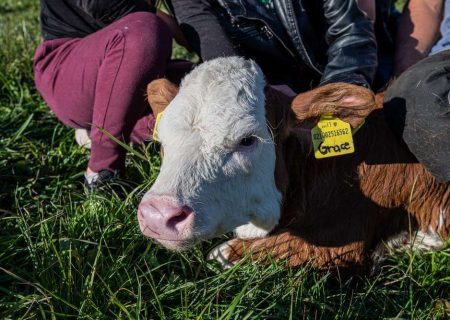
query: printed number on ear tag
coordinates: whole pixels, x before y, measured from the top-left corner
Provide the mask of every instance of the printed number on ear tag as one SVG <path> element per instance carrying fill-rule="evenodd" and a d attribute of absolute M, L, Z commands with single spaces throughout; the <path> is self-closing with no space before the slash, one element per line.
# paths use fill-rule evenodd
<path fill-rule="evenodd" d="M 350 124 L 343 121 L 338 118 L 333 116 L 330 114 L 322 114 L 318 123 L 311 131 L 315 158 L 319 159 L 323 158 L 332 157 L 353 153 L 355 151 L 351 127 Z"/>
<path fill-rule="evenodd" d="M 157 116 L 155 122 L 153 130 L 153 136 L 152 136 L 154 141 L 159 142 L 160 142 L 158 135 L 158 131 L 157 128 L 163 114 L 163 112 L 160 112 Z"/>

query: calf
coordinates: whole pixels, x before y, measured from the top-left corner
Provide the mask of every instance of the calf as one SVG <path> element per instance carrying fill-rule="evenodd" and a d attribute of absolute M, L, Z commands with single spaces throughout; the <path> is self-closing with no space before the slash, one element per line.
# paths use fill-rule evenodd
<path fill-rule="evenodd" d="M 204 63 L 187 75 L 179 88 L 166 80 L 153 81 L 148 88 L 148 99 L 155 113 L 165 110 L 158 127 L 158 135 L 164 149 L 164 157 L 160 173 L 155 183 L 143 198 L 138 210 L 138 218 L 141 230 L 147 236 L 155 239 L 167 248 L 179 250 L 188 248 L 198 241 L 234 230 L 236 237 L 213 250 L 209 255 L 228 267 L 247 254 L 256 259 L 286 259 L 290 267 L 307 262 L 318 268 L 367 266 L 386 244 L 404 245 L 411 244 L 435 248 L 442 246 L 448 237 L 450 228 L 450 184 L 439 184 L 414 157 L 403 142 L 394 136 L 383 118 L 381 96 L 375 97 L 370 90 L 354 85 L 341 83 L 329 84 L 297 96 L 292 99 L 266 86 L 262 72 L 254 62 L 233 56 Z M 323 113 L 330 113 L 356 128 L 362 126 L 354 136 L 355 152 L 350 155 L 316 160 L 312 151 L 311 130 Z"/>

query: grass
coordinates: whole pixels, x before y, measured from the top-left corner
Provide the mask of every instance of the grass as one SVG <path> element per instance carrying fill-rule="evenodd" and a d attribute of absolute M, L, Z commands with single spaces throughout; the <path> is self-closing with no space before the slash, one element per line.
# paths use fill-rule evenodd
<path fill-rule="evenodd" d="M 155 147 L 151 145 L 139 151 L 145 154 L 146 161 L 135 155 L 127 158 L 128 176 L 134 189 L 123 199 L 116 195 L 85 194 L 82 187 L 82 175 L 89 153 L 75 144 L 73 131 L 58 123 L 38 94 L 33 84 L 32 57 L 40 37 L 38 23 L 38 2 L 30 0 L 1 0 L 0 9 L 0 319 L 60 319 L 71 318 L 94 319 L 385 319 L 448 319 L 450 294 L 450 249 L 418 255 L 408 252 L 391 257 L 375 276 L 342 280 L 334 275 L 316 272 L 307 268 L 284 269 L 281 262 L 264 267 L 248 262 L 226 271 L 221 270 L 216 264 L 205 261 L 205 252 L 221 241 L 208 242 L 187 253 L 172 253 L 162 249 L 141 235 L 137 227 L 136 208 L 141 194 L 156 178 L 160 161 Z M 184 55 L 178 48 L 177 56 Z"/>

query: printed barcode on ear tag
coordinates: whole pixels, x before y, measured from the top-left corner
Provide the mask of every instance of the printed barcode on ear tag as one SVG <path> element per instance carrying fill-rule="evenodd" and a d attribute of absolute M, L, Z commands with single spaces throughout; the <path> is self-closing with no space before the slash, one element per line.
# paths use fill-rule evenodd
<path fill-rule="evenodd" d="M 163 114 L 163 112 L 160 112 L 157 116 L 155 122 L 153 130 L 153 140 L 157 142 L 160 142 L 158 135 L 158 132 L 157 128 Z"/>
<path fill-rule="evenodd" d="M 332 157 L 353 153 L 355 151 L 351 127 L 349 124 L 329 114 L 323 114 L 315 127 L 311 131 L 315 158 L 319 159 L 323 158 Z"/>

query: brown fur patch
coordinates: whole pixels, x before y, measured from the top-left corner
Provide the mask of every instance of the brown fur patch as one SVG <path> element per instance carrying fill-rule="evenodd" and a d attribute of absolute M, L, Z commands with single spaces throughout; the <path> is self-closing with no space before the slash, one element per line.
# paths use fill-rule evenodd
<path fill-rule="evenodd" d="M 319 268 L 328 268 L 332 266 L 360 266 L 367 263 L 375 247 L 387 239 L 403 231 L 412 232 L 418 229 L 435 232 L 445 239 L 449 236 L 450 224 L 450 185 L 439 184 L 423 166 L 419 164 L 403 142 L 397 139 L 385 122 L 381 109 L 383 94 L 374 95 L 367 89 L 347 84 L 331 84 L 297 96 L 290 107 L 285 100 L 268 95 L 266 109 L 269 122 L 275 129 L 275 140 L 277 156 L 276 171 L 276 180 L 283 197 L 282 217 L 279 225 L 269 238 L 233 241 L 230 250 L 230 260 L 236 260 L 246 252 L 250 252 L 254 258 L 260 259 L 266 255 L 276 258 L 287 258 L 290 266 L 308 262 Z M 353 155 L 320 160 L 313 158 L 309 130 L 323 112 L 329 112 L 356 127 L 365 120 L 365 124 L 355 137 L 356 151 Z M 444 225 L 439 228 L 439 217 L 445 213 Z M 305 129 L 300 132 L 296 130 L 299 126 Z M 351 98 L 355 94 L 360 97 Z"/>

